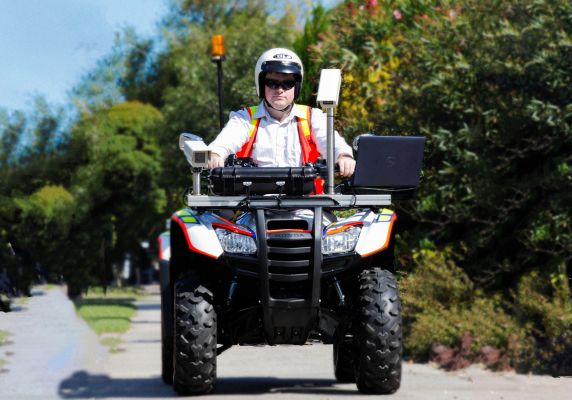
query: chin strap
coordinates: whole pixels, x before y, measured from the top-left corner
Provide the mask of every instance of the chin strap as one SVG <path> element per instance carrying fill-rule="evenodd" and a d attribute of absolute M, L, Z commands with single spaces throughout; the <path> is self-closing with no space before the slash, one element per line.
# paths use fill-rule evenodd
<path fill-rule="evenodd" d="M 293 103 L 289 104 L 288 106 L 281 110 L 279 109 L 274 108 L 265 98 L 264 100 L 265 106 L 266 106 L 280 112 L 285 113 L 289 112 L 292 108 L 293 107 Z"/>

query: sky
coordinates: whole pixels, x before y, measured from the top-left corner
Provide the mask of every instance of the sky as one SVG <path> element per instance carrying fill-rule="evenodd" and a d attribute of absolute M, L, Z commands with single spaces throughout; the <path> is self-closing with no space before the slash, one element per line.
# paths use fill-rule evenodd
<path fill-rule="evenodd" d="M 0 0 L 0 109 L 11 111 L 32 109 L 34 96 L 43 95 L 50 104 L 64 106 L 68 99 L 67 95 L 83 75 L 95 67 L 96 62 L 111 51 L 115 35 L 128 26 L 134 28 L 139 36 L 150 36 L 155 33 L 158 24 L 167 11 L 169 0 Z M 330 7 L 339 0 L 321 0 L 323 6 Z"/>
<path fill-rule="evenodd" d="M 115 35 L 127 26 L 133 27 L 137 33 L 143 36 L 150 36 L 167 10 L 167 0 L 0 0 L 0 107 L 9 110 L 27 110 L 31 108 L 34 96 L 38 94 L 45 96 L 49 103 L 64 105 L 67 99 L 66 95 L 85 73 L 95 66 L 97 61 L 111 50 Z"/>

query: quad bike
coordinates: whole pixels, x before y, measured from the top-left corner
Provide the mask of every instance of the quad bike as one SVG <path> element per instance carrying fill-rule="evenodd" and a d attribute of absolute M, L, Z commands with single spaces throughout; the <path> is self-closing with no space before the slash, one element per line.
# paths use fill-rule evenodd
<path fill-rule="evenodd" d="M 333 166 L 318 164 L 289 168 L 258 168 L 248 160 L 228 159 L 226 167 L 206 170 L 209 153 L 201 138 L 182 133 L 179 143 L 193 170 L 193 190 L 186 197 L 187 207 L 173 214 L 169 232 L 160 237 L 163 258 L 161 272 L 162 324 L 162 378 L 181 395 L 200 395 L 213 391 L 216 385 L 217 356 L 234 345 L 304 345 L 310 339 L 333 345 L 333 365 L 337 382 L 355 383 L 361 393 L 391 394 L 400 388 L 402 356 L 402 322 L 399 292 L 394 273 L 394 241 L 396 214 L 386 207 L 391 205 L 393 192 L 381 189 L 364 195 L 349 183 L 333 188 Z M 328 194 L 314 195 L 316 177 L 327 178 Z M 332 150 L 333 125 L 328 125 L 328 151 Z M 358 144 L 358 168 L 360 168 L 360 152 Z"/>
<path fill-rule="evenodd" d="M 164 263 L 161 272 L 163 381 L 173 385 L 178 394 L 205 394 L 215 389 L 217 356 L 233 345 L 286 344 L 303 345 L 310 339 L 333 345 L 334 376 L 341 383 L 355 382 L 359 392 L 385 394 L 394 393 L 400 386 L 402 355 L 401 308 L 398 288 L 394 273 L 394 240 L 396 213 L 385 207 L 391 204 L 391 194 L 352 194 L 308 195 L 323 167 L 316 165 L 294 168 L 256 168 L 239 160 L 238 164 L 209 171 L 209 188 L 219 196 L 187 195 L 188 207 L 172 215 L 170 235 L 162 235 L 161 241 L 164 255 L 170 253 L 169 264 Z M 336 218 L 336 210 L 359 209 L 348 217 Z M 195 181 L 201 173 L 195 171 Z M 195 193 L 201 189 L 195 184 Z"/>

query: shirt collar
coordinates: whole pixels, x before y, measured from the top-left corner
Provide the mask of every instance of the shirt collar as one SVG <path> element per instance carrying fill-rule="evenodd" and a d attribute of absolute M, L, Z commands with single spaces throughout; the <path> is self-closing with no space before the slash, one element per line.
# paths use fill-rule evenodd
<path fill-rule="evenodd" d="M 292 110 L 286 119 L 291 121 L 294 117 L 298 117 L 303 119 L 307 119 L 306 111 L 305 107 L 298 105 L 294 103 Z M 254 119 L 264 117 L 268 118 L 272 118 L 272 117 L 266 108 L 264 100 L 262 100 L 259 104 L 256 112 L 253 116 Z"/>

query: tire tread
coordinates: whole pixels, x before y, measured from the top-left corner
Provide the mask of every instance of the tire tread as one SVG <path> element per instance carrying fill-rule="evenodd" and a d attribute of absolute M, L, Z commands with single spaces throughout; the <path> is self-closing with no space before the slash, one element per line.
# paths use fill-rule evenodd
<path fill-rule="evenodd" d="M 401 378 L 402 349 L 401 308 L 396 280 L 391 272 L 378 268 L 363 271 L 359 279 L 360 296 L 359 303 L 359 318 L 357 322 L 355 335 L 360 354 L 356 363 L 356 383 L 360 392 L 375 394 L 390 394 L 396 392 L 400 386 Z"/>
<path fill-rule="evenodd" d="M 211 393 L 216 385 L 216 352 L 217 342 L 216 313 L 213 306 L 213 295 L 206 287 L 195 283 L 193 279 L 187 276 L 179 279 L 175 285 L 175 361 L 173 385 L 176 392 L 181 395 L 195 395 Z"/>

